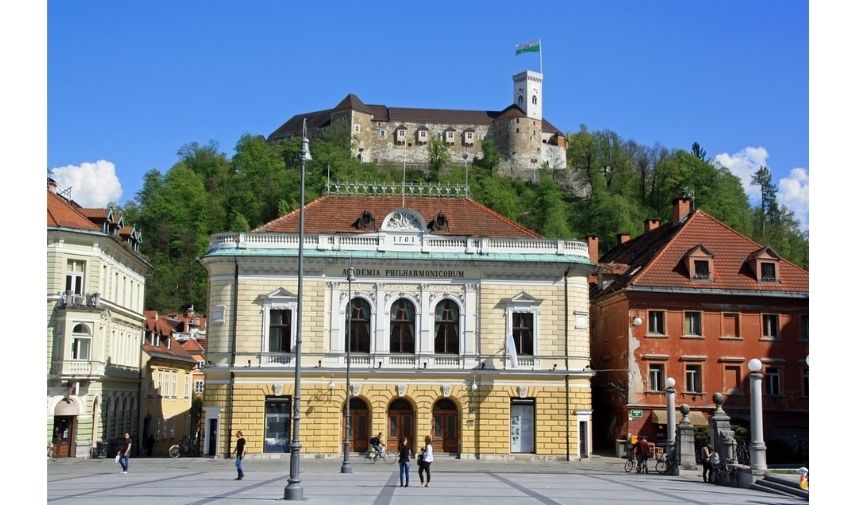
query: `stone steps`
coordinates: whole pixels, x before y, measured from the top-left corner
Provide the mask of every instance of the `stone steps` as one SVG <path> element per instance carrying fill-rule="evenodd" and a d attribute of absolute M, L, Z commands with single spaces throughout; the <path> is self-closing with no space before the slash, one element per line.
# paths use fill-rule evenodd
<path fill-rule="evenodd" d="M 752 489 L 779 494 L 787 496 L 793 496 L 802 498 L 809 501 L 809 492 L 799 488 L 798 484 L 799 476 L 793 480 L 785 477 L 777 476 L 773 474 L 766 474 L 764 478 L 756 481 L 751 487 Z"/>

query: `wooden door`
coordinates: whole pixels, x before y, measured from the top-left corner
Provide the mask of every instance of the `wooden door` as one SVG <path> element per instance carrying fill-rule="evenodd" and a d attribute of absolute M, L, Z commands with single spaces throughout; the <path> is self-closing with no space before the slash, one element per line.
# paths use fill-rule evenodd
<path fill-rule="evenodd" d="M 433 448 L 442 452 L 453 453 L 459 453 L 459 415 L 455 405 L 449 400 L 442 400 L 433 407 Z"/>
<path fill-rule="evenodd" d="M 369 410 L 366 403 L 362 400 L 357 398 L 350 399 L 350 427 L 351 431 L 350 452 L 364 452 L 368 450 L 370 434 L 369 435 L 370 421 Z M 346 426 L 344 422 L 341 438 L 343 440 L 346 436 Z"/>
<path fill-rule="evenodd" d="M 401 437 L 407 437 L 409 445 L 415 450 L 414 430 L 415 416 L 411 405 L 405 400 L 399 399 L 392 403 L 389 408 L 388 417 L 388 427 L 386 445 L 388 451 L 398 452 L 398 444 Z"/>
<path fill-rule="evenodd" d="M 54 428 L 53 433 L 55 452 L 57 457 L 69 457 L 71 453 L 71 445 L 74 438 L 74 422 L 75 416 L 55 416 L 54 421 Z"/>

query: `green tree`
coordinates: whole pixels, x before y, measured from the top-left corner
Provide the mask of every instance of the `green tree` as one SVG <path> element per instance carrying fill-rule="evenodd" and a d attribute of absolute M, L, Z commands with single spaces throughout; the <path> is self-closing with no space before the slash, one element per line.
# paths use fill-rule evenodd
<path fill-rule="evenodd" d="M 539 224 L 538 231 L 544 236 L 552 238 L 572 238 L 572 233 L 569 225 L 567 221 L 567 216 L 569 212 L 566 204 L 563 199 L 562 191 L 558 184 L 549 176 L 544 171 L 537 189 L 537 193 L 536 208 L 539 214 Z"/>
<path fill-rule="evenodd" d="M 441 171 L 451 160 L 450 154 L 441 139 L 431 138 L 428 144 L 428 150 L 429 158 L 428 167 L 430 174 L 430 180 L 438 183 L 441 179 Z"/>
<path fill-rule="evenodd" d="M 475 161 L 475 165 L 489 170 L 493 170 L 503 161 L 504 157 L 499 150 L 497 145 L 493 139 L 489 137 L 485 137 L 481 142 L 482 154 L 482 158 Z"/>

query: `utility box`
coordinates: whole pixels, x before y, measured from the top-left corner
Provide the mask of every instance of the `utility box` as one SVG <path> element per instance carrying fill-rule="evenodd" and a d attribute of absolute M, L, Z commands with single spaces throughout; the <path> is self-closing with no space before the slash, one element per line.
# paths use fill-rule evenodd
<path fill-rule="evenodd" d="M 620 458 L 628 458 L 628 444 L 626 440 L 622 439 L 616 439 L 616 456 Z"/>

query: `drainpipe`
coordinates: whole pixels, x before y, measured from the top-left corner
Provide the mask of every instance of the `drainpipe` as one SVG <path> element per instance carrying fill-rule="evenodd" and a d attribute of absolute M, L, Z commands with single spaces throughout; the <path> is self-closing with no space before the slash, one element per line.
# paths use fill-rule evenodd
<path fill-rule="evenodd" d="M 234 372 L 236 356 L 237 313 L 238 307 L 238 263 L 236 258 L 234 258 L 234 283 L 233 302 L 232 321 L 231 352 L 229 385 L 227 402 L 228 414 L 227 424 L 226 451 L 225 457 L 229 459 L 232 453 L 231 442 L 232 442 L 234 399 L 235 372 Z"/>

